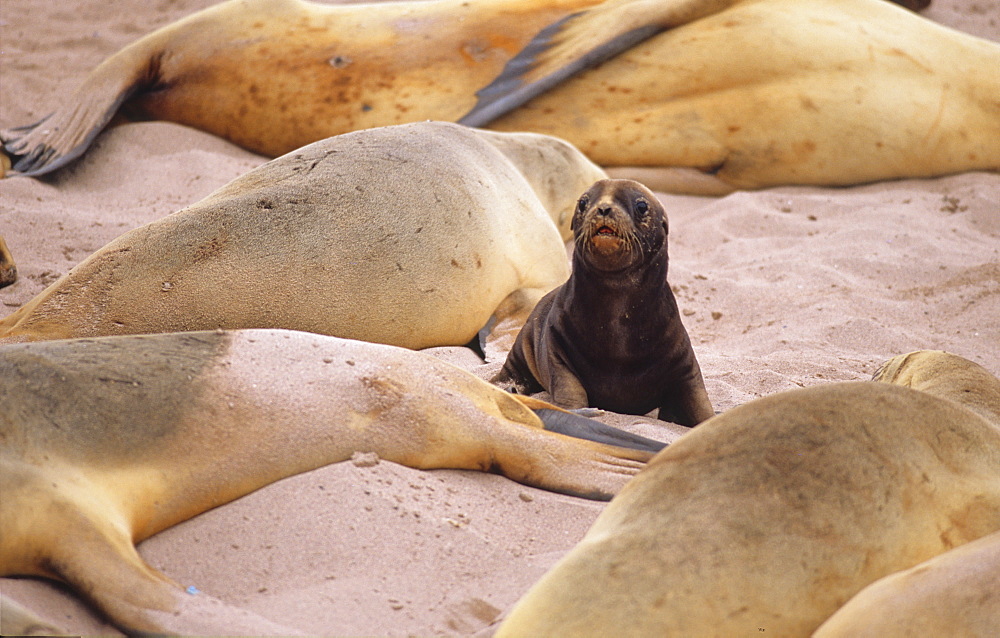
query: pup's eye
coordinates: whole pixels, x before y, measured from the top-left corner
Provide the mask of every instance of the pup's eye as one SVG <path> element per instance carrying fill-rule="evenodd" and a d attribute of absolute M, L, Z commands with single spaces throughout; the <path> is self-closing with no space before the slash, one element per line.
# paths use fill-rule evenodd
<path fill-rule="evenodd" d="M 584 212 L 588 204 L 588 198 L 585 196 L 581 197 L 578 203 L 577 209 L 580 213 Z"/>
<path fill-rule="evenodd" d="M 641 200 L 636 203 L 636 210 L 641 214 L 645 214 L 648 210 L 648 204 L 644 201 Z"/>

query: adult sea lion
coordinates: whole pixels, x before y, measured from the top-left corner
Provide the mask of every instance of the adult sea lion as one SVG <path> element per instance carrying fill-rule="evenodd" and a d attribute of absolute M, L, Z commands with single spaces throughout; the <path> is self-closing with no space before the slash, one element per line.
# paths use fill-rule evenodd
<path fill-rule="evenodd" d="M 0 288 L 13 284 L 17 278 L 17 270 L 15 262 L 12 255 L 9 250 L 2 235 L 0 235 Z"/>
<path fill-rule="evenodd" d="M 854 382 L 838 383 L 780 393 L 739 406 L 700 425 L 657 455 L 611 502 L 581 541 L 517 603 L 496 635 L 671 635 L 728 636 L 764 632 L 768 635 L 808 635 L 860 590 L 883 577 L 1000 530 L 1000 415 L 969 408 L 1000 402 L 1000 380 L 970 361 L 941 353 L 927 353 L 903 366 L 945 359 L 956 377 L 904 387 L 893 385 L 900 376 L 883 378 L 891 383 Z"/>
<path fill-rule="evenodd" d="M 987 370 L 957 355 L 941 351 L 922 350 L 895 357 L 885 362 L 874 375 L 874 380 L 915 389 L 938 396 L 948 398 L 961 397 L 962 405 L 978 413 L 991 422 L 1000 424 L 1000 382 Z"/>
<path fill-rule="evenodd" d="M 509 348 L 518 329 L 538 299 L 569 276 L 564 244 L 578 193 L 605 174 L 566 142 L 545 136 L 478 131 L 454 124 L 425 122 L 353 133 L 320 141 L 248 172 L 188 208 L 122 235 L 83 261 L 0 324 L 0 342 L 224 328 L 289 328 L 414 348 L 467 344 L 494 314 L 497 320 L 488 344 L 496 357 Z"/>
<path fill-rule="evenodd" d="M 607 500 L 663 445 L 576 416 L 585 428 L 559 423 L 558 428 L 609 444 L 552 433 L 527 405 L 558 411 L 554 406 L 517 399 L 464 371 L 426 355 L 399 348 L 290 331 L 210 331 L 17 344 L 0 347 L 0 521 L 0 575 L 33 575 L 65 581 L 125 631 L 241 635 L 263 631 L 288 632 L 250 617 L 220 626 L 215 601 L 206 595 L 193 595 L 141 561 L 134 544 L 166 528 L 287 476 L 348 459 L 356 452 L 375 452 L 380 458 L 420 469 L 453 468 L 500 472 L 511 479 L 555 491 Z"/>
<path fill-rule="evenodd" d="M 904 638 L 917 635 L 961 636 L 968 638 L 989 638 L 996 635 L 1000 622 L 1000 531 L 953 549 L 909 569 L 886 576 L 865 588 L 822 624 L 815 634 L 814 638 Z"/>
<path fill-rule="evenodd" d="M 518 392 L 526 394 L 547 389 L 556 404 L 574 408 L 596 407 L 621 413 L 645 414 L 659 407 L 658 419 L 692 426 L 715 415 L 695 355 L 667 279 L 668 261 L 667 244 L 668 222 L 661 204 L 653 193 L 637 182 L 626 180 L 600 180 L 580 197 L 573 219 L 574 245 L 572 273 L 567 281 L 541 299 L 522 328 L 500 372 L 491 381 L 502 386 L 512 383 Z"/>
<path fill-rule="evenodd" d="M 321 138 L 353 130 L 427 119 L 455 121 L 502 130 L 544 132 L 569 140 L 601 165 L 617 167 L 658 189 L 711 194 L 781 184 L 839 185 L 1000 167 L 1000 119 L 993 96 L 1000 92 L 1000 45 L 937 25 L 881 0 L 555 0 L 446 0 L 341 6 L 318 5 L 297 0 L 231 0 L 153 32 L 104 61 L 52 115 L 38 124 L 3 131 L 6 151 L 15 157 L 14 173 L 41 175 L 78 157 L 120 106 L 140 117 L 171 120 L 220 135 L 254 151 L 274 156 Z"/>

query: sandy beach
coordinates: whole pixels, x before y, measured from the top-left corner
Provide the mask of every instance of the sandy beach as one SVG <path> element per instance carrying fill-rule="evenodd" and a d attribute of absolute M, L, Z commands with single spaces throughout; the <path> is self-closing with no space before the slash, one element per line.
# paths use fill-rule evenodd
<path fill-rule="evenodd" d="M 715 198 L 659 194 L 670 220 L 670 279 L 717 411 L 780 391 L 836 381 L 867 379 L 886 358 L 917 349 L 948 349 L 1000 374 L 1000 174 L 968 173 L 935 179 L 897 181 L 846 188 L 782 187 Z M 518 597 L 582 536 L 604 505 L 522 486 L 500 476 L 448 470 L 424 472 L 385 462 L 367 466 L 345 462 L 287 479 L 158 534 L 140 545 L 141 556 L 173 579 L 290 628 L 314 635 L 484 635 Z M 48 179 L 13 178 L 0 181 L 0 231 L 17 261 L 20 281 L 0 291 L 0 317 L 10 314 L 91 253 L 124 232 L 183 208 L 267 159 L 206 134 L 167 122 L 121 124 L 102 135 L 86 158 Z M 214 3 L 210 0 L 119 1 L 3 0 L 0 8 L 0 127 L 39 120 L 101 60 L 143 34 Z M 37 579 L 3 578 L 0 591 L 67 631 L 84 634 L 117 634 L 66 588 Z M 1000 5 L 986 0 L 936 0 L 927 18 L 1000 42 Z M 636 417 L 607 416 L 607 420 L 665 440 L 674 440 L 683 429 Z M 442 354 L 484 376 L 491 371 L 451 350 Z"/>

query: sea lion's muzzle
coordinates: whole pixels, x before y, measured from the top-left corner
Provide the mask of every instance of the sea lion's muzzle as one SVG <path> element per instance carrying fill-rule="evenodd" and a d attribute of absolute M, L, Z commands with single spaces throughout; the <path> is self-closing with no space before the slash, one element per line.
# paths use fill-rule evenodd
<path fill-rule="evenodd" d="M 627 228 L 623 228 L 625 222 L 610 208 L 601 208 L 593 211 L 588 217 L 586 227 L 587 231 L 585 235 L 589 240 L 591 251 L 602 257 L 609 257 L 619 254 L 626 249 L 628 243 L 626 239 Z"/>

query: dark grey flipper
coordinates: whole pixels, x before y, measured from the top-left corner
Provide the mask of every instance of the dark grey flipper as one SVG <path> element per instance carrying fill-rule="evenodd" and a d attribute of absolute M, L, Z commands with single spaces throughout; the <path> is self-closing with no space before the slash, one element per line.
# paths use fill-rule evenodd
<path fill-rule="evenodd" d="M 592 419 L 559 410 L 543 409 L 534 410 L 542 421 L 546 430 L 573 437 L 610 445 L 655 453 L 665 448 L 667 444 L 625 431 Z"/>

